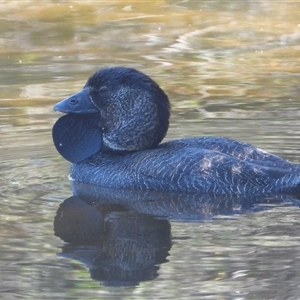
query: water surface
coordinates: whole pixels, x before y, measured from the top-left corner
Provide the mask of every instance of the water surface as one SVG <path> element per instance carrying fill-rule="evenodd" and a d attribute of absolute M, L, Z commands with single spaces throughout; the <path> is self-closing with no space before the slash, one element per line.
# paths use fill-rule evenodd
<path fill-rule="evenodd" d="M 2 299 L 38 298 L 51 299 L 94 299 L 100 297 L 115 299 L 123 298 L 134 299 L 299 299 L 299 229 L 299 211 L 297 199 L 264 200 L 262 204 L 253 202 L 246 211 L 238 200 L 234 202 L 229 211 L 216 209 L 212 206 L 196 206 L 195 213 L 198 217 L 193 221 L 173 216 L 161 224 L 168 232 L 165 247 L 165 258 L 156 262 L 156 274 L 138 283 L 120 286 L 92 278 L 84 262 L 61 255 L 67 245 L 53 233 L 53 222 L 60 204 L 72 195 L 68 179 L 69 164 L 60 157 L 53 147 L 51 129 L 59 114 L 53 112 L 52 107 L 58 101 L 80 89 L 89 75 L 100 67 L 120 65 L 135 67 L 154 78 L 170 97 L 173 110 L 170 129 L 166 140 L 190 136 L 207 135 L 224 136 L 248 142 L 295 162 L 299 162 L 299 85 L 300 3 L 286 1 L 157 1 L 145 1 L 75 2 L 53 1 L 2 1 L 0 13 L 0 160 L 1 176 L 0 181 L 1 215 L 0 224 L 1 278 L 0 291 Z M 109 217 L 119 218 L 124 208 L 117 212 L 115 207 Z M 133 206 L 133 215 L 144 213 Z M 157 215 L 147 211 L 146 215 L 157 220 Z M 188 204 L 188 213 L 194 210 Z"/>

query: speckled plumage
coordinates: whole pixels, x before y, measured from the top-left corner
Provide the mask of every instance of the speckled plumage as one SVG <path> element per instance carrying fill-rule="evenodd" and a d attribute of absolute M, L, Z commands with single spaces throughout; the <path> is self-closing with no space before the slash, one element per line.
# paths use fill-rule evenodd
<path fill-rule="evenodd" d="M 84 96 L 90 113 L 85 112 L 80 101 L 80 109 L 72 109 L 69 104 L 71 97 L 58 104 L 55 109 L 68 113 L 72 117 L 73 113 L 87 114 L 83 119 L 95 118 L 99 110 L 99 136 L 102 140 L 102 148 L 92 155 L 83 153 L 80 157 L 86 157 L 82 161 L 73 163 L 71 167 L 71 178 L 76 181 L 105 187 L 127 189 L 144 189 L 173 192 L 212 194 L 272 194 L 277 193 L 298 194 L 300 190 L 300 166 L 286 161 L 276 156 L 248 144 L 225 138 L 213 137 L 200 137 L 175 140 L 158 145 L 167 131 L 169 121 L 169 103 L 166 95 L 155 82 L 145 75 L 133 69 L 123 68 L 111 68 L 98 71 L 91 76 L 84 88 L 85 94 L 88 88 L 90 101 Z M 71 147 L 67 148 L 66 159 L 73 146 L 73 135 L 77 144 L 80 139 L 80 129 L 84 126 L 73 126 L 67 134 L 62 139 L 69 137 Z M 56 134 L 52 134 L 55 142 L 59 144 Z M 56 125 L 56 131 L 60 131 L 60 125 Z M 93 104 L 96 109 L 91 111 Z M 68 109 L 64 108 L 67 102 Z M 86 131 L 86 122 L 84 127 Z"/>
<path fill-rule="evenodd" d="M 198 138 L 189 138 L 162 143 L 156 148 L 123 155 L 112 155 L 99 153 L 78 164 L 72 164 L 71 171 L 71 176 L 75 181 L 88 183 L 113 188 L 136 189 L 148 189 L 175 192 L 221 194 L 251 194 L 294 193 L 298 192 L 300 183 L 299 166 L 291 164 L 280 158 L 247 144 L 224 138 L 210 137 L 202 137 Z"/>

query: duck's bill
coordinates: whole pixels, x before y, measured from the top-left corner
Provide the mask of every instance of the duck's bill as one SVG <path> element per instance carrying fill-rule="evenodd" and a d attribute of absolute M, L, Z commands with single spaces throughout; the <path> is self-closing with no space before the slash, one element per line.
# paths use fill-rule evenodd
<path fill-rule="evenodd" d="M 64 113 L 74 113 L 79 114 L 96 113 L 100 111 L 97 108 L 93 103 L 90 98 L 88 89 L 84 89 L 79 92 L 59 102 L 54 106 L 54 110 L 57 111 Z"/>

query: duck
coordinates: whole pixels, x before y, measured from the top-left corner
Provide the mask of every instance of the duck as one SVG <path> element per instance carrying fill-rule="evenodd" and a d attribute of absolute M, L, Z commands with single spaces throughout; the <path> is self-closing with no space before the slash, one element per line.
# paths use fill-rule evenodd
<path fill-rule="evenodd" d="M 54 124 L 52 134 L 54 145 L 61 156 L 71 162 L 70 179 L 75 182 L 106 188 L 129 190 L 150 190 L 165 192 L 194 194 L 237 195 L 300 194 L 300 164 L 294 164 L 275 155 L 246 143 L 223 137 L 208 136 L 184 138 L 162 142 L 168 130 L 170 117 L 170 102 L 168 96 L 156 82 L 144 73 L 129 67 L 106 67 L 97 71 L 89 77 L 82 90 L 59 102 L 54 106 L 54 110 L 64 114 Z"/>

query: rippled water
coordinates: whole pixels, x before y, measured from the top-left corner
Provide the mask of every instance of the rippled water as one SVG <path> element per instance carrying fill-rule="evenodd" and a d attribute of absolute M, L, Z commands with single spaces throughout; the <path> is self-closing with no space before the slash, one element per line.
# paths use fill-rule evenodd
<path fill-rule="evenodd" d="M 87 1 L 83 3 L 58 1 L 2 1 L 0 13 L 0 167 L 1 171 L 0 184 L 1 212 L 0 225 L 0 295 L 1 299 L 39 298 L 50 299 L 93 299 L 97 297 L 139 299 L 299 299 L 300 242 L 299 237 L 299 202 L 295 198 L 263 199 L 202 200 L 198 202 L 185 197 L 186 205 L 175 197 L 165 199 L 160 195 L 151 196 L 152 201 L 125 209 L 123 203 L 85 207 L 95 218 L 95 223 L 104 218 L 106 226 L 110 226 L 112 234 L 91 245 L 67 245 L 55 235 L 53 225 L 60 203 L 82 206 L 79 199 L 63 201 L 73 195 L 67 179 L 69 164 L 60 157 L 53 147 L 50 129 L 59 115 L 52 111 L 53 104 L 80 89 L 89 75 L 102 66 L 122 65 L 135 67 L 153 77 L 169 95 L 173 110 L 171 126 L 166 140 L 187 136 L 208 135 L 224 136 L 248 142 L 295 162 L 300 162 L 299 137 L 300 3 L 286 1 L 157 1 L 141 1 Z M 121 280 L 103 278 L 104 271 L 96 276 L 93 272 L 100 266 L 108 268 L 122 266 L 133 276 L 143 273 L 143 279 L 125 283 Z M 71 213 L 74 222 L 82 217 L 82 227 L 90 229 L 83 216 Z M 142 271 L 144 261 L 149 262 L 147 277 Z M 157 249 L 154 255 L 149 249 Z"/>

